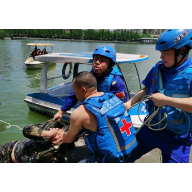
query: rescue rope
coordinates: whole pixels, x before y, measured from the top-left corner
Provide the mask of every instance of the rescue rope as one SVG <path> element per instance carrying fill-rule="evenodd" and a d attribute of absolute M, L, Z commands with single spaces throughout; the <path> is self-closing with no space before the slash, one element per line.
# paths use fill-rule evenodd
<path fill-rule="evenodd" d="M 19 129 L 23 130 L 23 129 L 16 125 L 11 125 L 11 124 L 4 121 L 0 120 L 0 122 L 2 122 L 6 124 L 7 124 L 9 125 L 5 127 L 8 129 L 12 127 L 17 127 Z"/>
<path fill-rule="evenodd" d="M 155 126 L 160 124 L 163 120 L 167 118 L 167 114 L 165 113 L 164 112 L 164 117 L 158 122 L 155 124 L 150 124 L 153 119 L 157 114 L 159 112 L 160 108 L 158 106 L 157 110 L 153 111 L 155 112 L 153 113 L 148 117 L 146 121 L 143 122 L 140 117 L 139 112 L 140 107 L 141 103 L 149 99 L 150 97 L 150 95 L 147 95 L 145 96 L 138 102 L 129 108 L 128 111 L 132 108 L 138 104 L 139 104 L 137 111 L 138 116 L 140 121 L 143 123 L 139 129 L 143 127 L 145 125 L 150 129 L 154 131 L 160 131 L 166 128 L 167 126 L 167 121 L 164 127 L 157 129 L 152 128 L 151 126 Z"/>

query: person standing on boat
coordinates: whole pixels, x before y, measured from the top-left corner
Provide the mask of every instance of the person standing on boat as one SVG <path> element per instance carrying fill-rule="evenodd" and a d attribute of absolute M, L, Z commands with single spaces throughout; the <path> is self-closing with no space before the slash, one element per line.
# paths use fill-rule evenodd
<path fill-rule="evenodd" d="M 122 74 L 118 69 L 117 67 L 114 67 L 116 60 L 116 51 L 111 47 L 106 45 L 102 45 L 102 46 L 97 47 L 93 53 L 93 63 L 91 72 L 96 78 L 97 79 L 98 91 L 111 92 L 113 93 L 124 102 L 128 101 L 127 100 L 127 92 L 126 87 L 124 82 L 124 78 Z M 61 108 L 55 115 L 53 119 L 54 121 L 58 118 L 62 118 L 62 115 L 67 111 L 71 109 L 77 102 L 78 101 L 74 92 L 65 100 L 65 103 Z"/>
<path fill-rule="evenodd" d="M 139 145 L 134 149 L 128 162 L 133 162 L 154 148 L 159 148 L 162 152 L 162 162 L 167 163 L 188 163 L 189 161 L 190 152 L 192 141 L 192 67 L 191 57 L 189 55 L 189 51 L 192 47 L 192 29 L 169 29 L 162 33 L 156 43 L 156 50 L 160 51 L 161 55 L 161 59 L 150 71 L 142 83 L 145 87 L 137 93 L 134 97 L 124 104 L 127 109 L 129 109 L 136 103 L 142 99 L 145 95 L 149 95 L 149 100 L 146 102 L 149 115 L 153 114 L 156 109 L 160 109 L 158 113 L 154 117 L 148 126 L 145 125 L 141 128 L 136 136 Z M 164 116 L 167 117 L 161 122 Z"/>
<path fill-rule="evenodd" d="M 82 127 L 88 135 L 85 139 L 85 142 L 90 152 L 89 156 L 82 161 L 87 163 L 92 162 L 124 162 L 128 154 L 137 146 L 137 142 L 135 138 L 135 130 L 132 124 L 130 117 L 127 112 L 124 106 L 122 101 L 112 93 L 106 92 L 97 92 L 97 81 L 93 74 L 89 72 L 84 71 L 79 73 L 74 77 L 73 84 L 74 91 L 78 100 L 82 102 L 80 106 L 73 111 L 70 117 L 70 125 L 68 131 L 59 130 L 59 135 L 63 138 L 62 141 L 64 143 L 69 143 L 73 142 L 75 138 L 79 133 Z M 56 137 L 58 138 L 58 134 Z"/>

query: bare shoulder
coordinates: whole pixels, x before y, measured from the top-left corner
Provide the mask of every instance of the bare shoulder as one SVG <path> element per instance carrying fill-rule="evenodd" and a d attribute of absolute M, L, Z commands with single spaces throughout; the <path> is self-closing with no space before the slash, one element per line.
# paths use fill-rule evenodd
<path fill-rule="evenodd" d="M 73 111 L 70 118 L 73 120 L 82 119 L 85 113 L 85 107 L 82 105 L 81 105 Z"/>

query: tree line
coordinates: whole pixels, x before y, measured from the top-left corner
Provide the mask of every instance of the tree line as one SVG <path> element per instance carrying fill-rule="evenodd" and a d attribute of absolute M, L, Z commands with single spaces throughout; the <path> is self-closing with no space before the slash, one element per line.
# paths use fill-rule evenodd
<path fill-rule="evenodd" d="M 136 31 L 123 29 L 119 30 L 113 30 L 113 31 L 101 29 L 97 30 L 91 29 L 81 30 L 83 29 L 67 29 L 69 30 L 63 29 L 3 29 L 1 30 L 0 31 L 0 38 L 9 37 L 22 37 L 43 38 L 51 38 L 66 39 L 87 40 L 92 40 L 121 41 L 138 41 L 139 38 L 146 37 L 151 37 L 151 35 L 149 34 L 140 34 Z"/>

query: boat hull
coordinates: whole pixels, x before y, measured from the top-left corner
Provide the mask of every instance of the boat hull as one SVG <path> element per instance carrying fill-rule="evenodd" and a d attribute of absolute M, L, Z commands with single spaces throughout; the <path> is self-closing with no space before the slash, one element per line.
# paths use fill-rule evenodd
<path fill-rule="evenodd" d="M 44 115 L 50 117 L 54 117 L 54 115 L 58 112 L 59 108 L 58 110 L 53 109 L 53 108 L 40 105 L 39 105 L 35 103 L 28 102 L 27 100 L 24 101 L 28 103 L 27 104 L 29 108 L 31 111 L 35 111 L 36 112 Z M 64 119 L 66 123 L 69 123 L 70 113 L 68 116 L 68 113 L 64 113 L 66 114 L 61 118 Z"/>
<path fill-rule="evenodd" d="M 34 57 L 28 57 L 24 63 L 25 63 L 27 69 L 42 69 L 43 65 L 44 62 L 38 61 L 36 61 L 32 58 Z M 55 63 L 50 63 L 50 66 L 53 65 L 57 64 Z"/>

